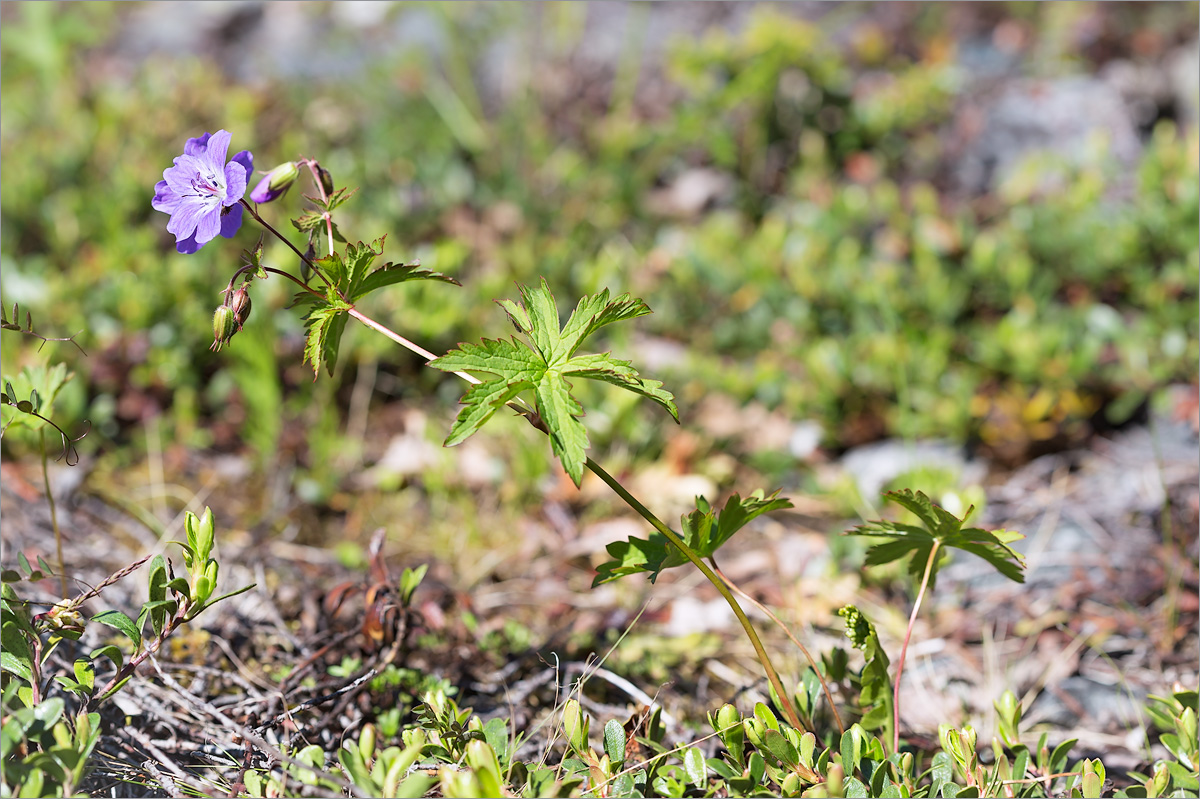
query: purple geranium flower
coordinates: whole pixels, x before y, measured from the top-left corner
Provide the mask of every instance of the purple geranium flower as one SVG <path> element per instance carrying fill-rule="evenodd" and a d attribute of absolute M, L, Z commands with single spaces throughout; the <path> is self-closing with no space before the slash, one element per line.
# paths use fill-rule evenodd
<path fill-rule="evenodd" d="M 225 159 L 231 138 L 229 131 L 221 130 L 214 134 L 205 133 L 202 137 L 187 139 L 184 154 L 174 159 L 174 165 L 163 172 L 163 180 L 156 184 L 152 208 L 170 214 L 167 230 L 176 236 L 178 253 L 194 253 L 218 234 L 230 239 L 241 227 L 243 208 L 238 203 L 245 193 L 253 166 L 253 155 L 248 151 L 241 151 L 227 164 Z"/>

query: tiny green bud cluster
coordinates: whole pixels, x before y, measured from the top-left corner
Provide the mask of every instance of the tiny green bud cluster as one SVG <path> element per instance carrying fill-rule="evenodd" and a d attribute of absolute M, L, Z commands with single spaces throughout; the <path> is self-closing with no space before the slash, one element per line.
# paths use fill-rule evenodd
<path fill-rule="evenodd" d="M 202 610 L 215 591 L 220 564 L 211 555 L 215 541 L 213 516 L 210 508 L 206 507 L 202 516 L 198 517 L 190 511 L 185 514 L 185 526 L 187 537 L 187 545 L 184 549 L 184 560 L 189 572 L 188 586 L 193 608 L 188 614 L 189 618 Z"/>

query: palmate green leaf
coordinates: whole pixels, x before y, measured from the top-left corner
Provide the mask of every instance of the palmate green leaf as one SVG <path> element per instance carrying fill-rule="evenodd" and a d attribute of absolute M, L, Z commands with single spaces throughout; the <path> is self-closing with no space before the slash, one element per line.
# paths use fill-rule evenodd
<path fill-rule="evenodd" d="M 742 500 L 737 493 L 731 496 L 717 518 L 717 530 L 702 557 L 709 557 L 735 533 L 751 521 L 761 515 L 775 510 L 794 507 L 790 500 L 778 498 L 778 490 L 768 497 L 763 497 L 763 493 L 760 489 Z"/>
<path fill-rule="evenodd" d="M 868 566 L 882 565 L 912 554 L 907 570 L 918 580 L 922 577 L 935 541 L 945 548 L 956 548 L 981 557 L 1009 579 L 1024 583 L 1024 557 L 1008 544 L 1024 537 L 1019 533 L 1006 530 L 987 531 L 980 528 L 961 528 L 974 509 L 969 507 L 961 519 L 935 504 L 924 493 L 905 490 L 883 494 L 885 498 L 909 510 L 923 523 L 924 527 L 891 520 L 875 520 L 846 531 L 843 535 L 884 537 L 894 539 L 877 545 L 867 551 L 865 562 Z M 935 563 L 930 571 L 929 589 L 935 586 L 939 563 Z"/>
<path fill-rule="evenodd" d="M 298 218 L 291 220 L 294 227 L 300 232 L 309 232 L 323 225 L 324 219 L 323 213 L 311 211 L 305 213 Z"/>
<path fill-rule="evenodd" d="M 514 339 L 483 339 L 480 344 L 461 343 L 458 348 L 430 362 L 431 366 L 446 371 L 474 371 L 490 373 L 509 382 L 535 382 L 545 370 L 545 363 L 523 343 Z"/>
<path fill-rule="evenodd" d="M 308 292 L 300 292 L 294 296 L 293 306 L 312 306 L 306 315 L 307 337 L 303 358 L 314 368 L 314 376 L 318 376 L 323 365 L 331 375 L 336 363 L 338 351 L 348 312 L 355 302 L 376 289 L 397 283 L 414 280 L 437 280 L 458 285 L 454 279 L 438 272 L 423 268 L 418 264 L 398 265 L 388 262 L 371 271 L 371 264 L 383 252 L 386 236 L 367 244 L 361 242 L 347 245 L 345 255 L 336 252 L 312 262 L 332 281 L 333 286 L 327 286 L 323 298 Z"/>
<path fill-rule="evenodd" d="M 549 431 L 553 451 L 576 486 L 580 485 L 587 450 L 590 444 L 586 428 L 579 418 L 583 413 L 583 408 L 571 395 L 567 383 L 560 372 L 548 368 L 535 385 L 535 394 L 538 410 Z"/>
<path fill-rule="evenodd" d="M 1008 540 L 1018 540 L 1024 536 L 1005 530 L 989 531 L 978 528 L 968 528 L 946 537 L 946 544 L 976 555 L 989 563 L 1007 578 L 1019 583 L 1024 583 L 1025 577 L 1024 573 L 1025 565 L 1023 555 L 1009 546 L 1004 538 L 1010 535 L 1016 535 L 1016 539 Z"/>
<path fill-rule="evenodd" d="M 304 319 L 308 329 L 304 351 L 304 360 L 313 366 L 315 380 L 323 364 L 331 376 L 336 362 L 341 338 L 350 306 L 337 297 L 336 293 L 330 289 L 324 302 L 317 301 Z"/>
<path fill-rule="evenodd" d="M 519 286 L 521 303 L 504 300 L 498 302 L 518 331 L 528 337 L 528 345 L 518 340 L 485 340 L 478 345 L 464 343 L 429 364 L 444 371 L 468 371 L 491 374 L 495 377 L 469 389 L 461 400 L 463 407 L 446 441 L 447 446 L 461 442 L 522 391 L 533 390 L 536 411 L 551 438 L 552 450 L 576 485 L 580 484 L 589 444 L 587 431 L 580 419 L 584 410 L 572 394 L 568 377 L 580 377 L 610 383 L 646 397 L 663 406 L 678 422 L 678 413 L 671 393 L 661 388 L 662 382 L 642 378 L 629 363 L 604 354 L 573 356 L 588 334 L 607 324 L 650 312 L 641 300 L 632 300 L 626 295 L 610 301 L 608 291 L 582 298 L 566 324 L 560 330 L 556 302 L 544 279 L 538 287 Z"/>
<path fill-rule="evenodd" d="M 678 423 L 678 412 L 671 393 L 661 388 L 663 382 L 650 379 L 641 378 L 628 362 L 612 358 L 606 354 L 579 356 L 570 359 L 562 371 L 564 375 L 577 376 L 612 384 L 641 395 L 657 403 L 669 412 Z"/>
<path fill-rule="evenodd" d="M 347 187 L 342 187 L 333 192 L 328 199 L 323 201 L 319 196 L 311 196 L 305 195 L 305 198 L 309 200 L 326 212 L 331 212 L 347 201 L 356 193 L 358 189 L 350 189 Z"/>
<path fill-rule="evenodd" d="M 386 235 L 368 245 L 362 242 L 355 244 L 348 244 L 346 248 L 346 286 L 340 286 L 349 301 L 353 303 L 356 292 L 366 275 L 371 264 L 382 252 Z"/>
<path fill-rule="evenodd" d="M 649 572 L 651 582 L 656 581 L 658 575 L 665 569 L 680 565 L 688 561 L 680 551 L 670 543 L 666 537 L 660 533 L 654 532 L 647 539 L 631 537 L 626 541 L 619 541 L 608 544 L 605 550 L 615 559 L 599 565 L 592 587 L 616 580 L 622 577 L 643 572 Z"/>
<path fill-rule="evenodd" d="M 602 327 L 615 322 L 651 314 L 651 309 L 640 299 L 633 299 L 627 293 L 609 301 L 607 288 L 599 294 L 583 298 L 562 331 L 561 344 L 563 352 L 568 356 L 573 355 L 584 341 Z"/>
<path fill-rule="evenodd" d="M 505 380 L 497 379 L 474 385 L 465 393 L 460 402 L 464 407 L 457 417 L 445 442 L 444 446 L 454 446 L 466 439 L 487 422 L 496 411 L 506 403 L 516 398 L 521 391 L 531 388 L 533 383 L 523 382 L 509 383 Z"/>
<path fill-rule="evenodd" d="M 565 359 L 558 357 L 559 319 L 555 300 L 543 277 L 540 289 L 518 285 L 526 315 L 522 321 L 526 321 L 529 327 L 518 326 L 532 341 L 537 351 L 548 365 L 556 365 Z M 513 315 L 509 308 L 511 301 L 505 301 L 502 305 L 512 318 Z"/>
<path fill-rule="evenodd" d="M 345 261 L 340 253 L 336 251 L 332 254 L 313 260 L 312 263 L 324 273 L 334 285 L 343 290 L 347 282 L 347 276 L 348 272 Z"/>
<path fill-rule="evenodd" d="M 408 264 L 396 264 L 389 262 L 377 268 L 364 278 L 350 295 L 350 300 L 354 302 L 379 288 L 403 282 L 418 280 L 434 280 L 455 285 L 461 285 L 457 280 L 447 275 L 421 266 L 419 262 Z"/>
<path fill-rule="evenodd" d="M 346 284 L 340 287 L 351 304 L 377 289 L 402 282 L 417 280 L 435 280 L 456 285 L 461 285 L 455 279 L 439 272 L 421 266 L 418 262 L 411 264 L 396 264 L 388 262 L 372 270 L 368 271 L 375 258 L 382 254 L 386 239 L 386 235 L 374 241 L 369 245 L 362 243 L 348 245 L 346 257 Z"/>
<path fill-rule="evenodd" d="M 739 530 L 751 521 L 764 513 L 793 506 L 789 500 L 777 498 L 779 491 L 765 497 L 760 489 L 744 499 L 734 493 L 720 512 L 715 512 L 703 497 L 697 497 L 697 510 L 681 517 L 682 539 L 702 558 L 709 558 Z M 593 583 L 593 587 L 630 574 L 649 572 L 653 583 L 661 571 L 687 563 L 687 558 L 662 533 L 653 533 L 646 539 L 631 537 L 626 541 L 610 543 L 606 548 L 613 560 L 600 565 Z"/>

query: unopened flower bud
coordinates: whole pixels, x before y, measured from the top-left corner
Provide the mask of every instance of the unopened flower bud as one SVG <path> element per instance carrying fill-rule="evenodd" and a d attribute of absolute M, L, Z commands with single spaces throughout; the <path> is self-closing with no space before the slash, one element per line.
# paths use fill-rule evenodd
<path fill-rule="evenodd" d="M 321 187 L 327 197 L 334 193 L 334 183 L 330 172 L 317 164 L 316 167 Z"/>
<path fill-rule="evenodd" d="M 274 168 L 263 177 L 248 197 L 256 203 L 264 203 L 272 201 L 283 195 L 291 186 L 299 175 L 299 167 L 295 162 L 289 161 Z"/>
<path fill-rule="evenodd" d="M 304 257 L 300 259 L 300 271 L 303 282 L 307 284 L 312 273 L 312 269 L 309 265 L 315 257 L 315 248 L 314 243 L 310 237 L 308 245 L 304 254 Z"/>
<path fill-rule="evenodd" d="M 213 325 L 214 341 L 210 349 L 215 352 L 220 350 L 222 345 L 231 338 L 236 331 L 236 322 L 233 310 L 227 305 L 223 304 L 216 309 L 213 319 Z"/>
<path fill-rule="evenodd" d="M 70 640 L 78 640 L 84 629 L 84 621 L 76 603 L 72 600 L 64 599 L 59 602 L 43 617 L 48 622 L 49 626 L 61 636 Z"/>
<path fill-rule="evenodd" d="M 248 292 L 244 286 L 236 290 L 230 297 L 228 304 L 232 310 L 238 332 L 242 329 L 250 313 L 252 304 Z"/>

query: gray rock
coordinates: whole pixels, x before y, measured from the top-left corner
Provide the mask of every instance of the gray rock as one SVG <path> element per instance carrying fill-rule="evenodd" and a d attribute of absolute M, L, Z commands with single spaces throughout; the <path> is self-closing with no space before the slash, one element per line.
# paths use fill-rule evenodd
<path fill-rule="evenodd" d="M 1077 162 L 1092 136 L 1099 132 L 1107 136 L 1111 151 L 1123 164 L 1132 165 L 1140 155 L 1141 145 L 1131 117 L 1120 92 L 1108 83 L 1094 77 L 1075 76 L 1055 79 L 1016 81 L 1003 88 L 996 99 L 982 109 L 984 121 L 977 135 L 969 145 L 958 168 L 958 178 L 963 188 L 973 192 L 995 189 L 1025 157 L 1037 152 L 1048 152 L 1070 163 Z"/>
<path fill-rule="evenodd" d="M 910 442 L 893 439 L 861 446 L 849 450 L 841 460 L 841 467 L 854 478 L 861 496 L 874 502 L 886 484 L 903 474 L 922 467 L 944 468 L 958 473 L 962 486 L 982 482 L 987 468 L 981 463 L 967 460 L 961 447 L 938 441 Z"/>

